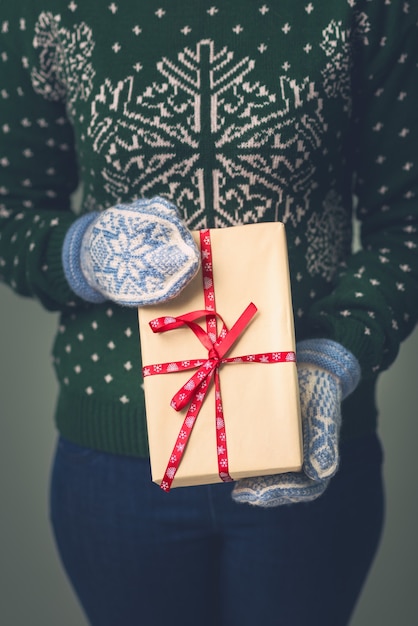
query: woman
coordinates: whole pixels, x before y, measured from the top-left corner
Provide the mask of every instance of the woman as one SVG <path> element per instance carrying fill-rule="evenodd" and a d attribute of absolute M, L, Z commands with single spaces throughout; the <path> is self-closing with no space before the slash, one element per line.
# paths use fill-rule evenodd
<path fill-rule="evenodd" d="M 189 624 L 340 625 L 347 624 L 378 545 L 382 524 L 381 454 L 374 397 L 377 376 L 394 361 L 400 344 L 414 328 L 418 311 L 416 115 L 418 40 L 418 10 L 407 3 L 383 3 L 378 0 L 342 0 L 324 3 L 183 1 L 137 3 L 126 0 L 85 5 L 51 0 L 17 1 L 2 9 L 0 262 L 2 279 L 18 293 L 35 297 L 49 310 L 60 310 L 61 318 L 54 348 L 54 363 L 60 387 L 55 418 L 59 436 L 51 489 L 51 517 L 62 561 L 91 625 Z M 155 300 L 155 262 L 143 269 L 148 229 L 158 224 L 170 234 L 161 249 L 168 255 L 167 271 L 158 274 L 158 302 L 175 295 L 193 277 L 199 261 L 188 230 L 232 226 L 260 221 L 282 221 L 286 225 L 292 286 L 304 436 L 304 467 L 301 473 L 162 492 L 150 480 L 136 308 Z M 352 221 L 355 214 L 361 223 L 361 249 L 352 253 Z M 81 207 L 71 209 L 71 194 L 81 185 Z"/>

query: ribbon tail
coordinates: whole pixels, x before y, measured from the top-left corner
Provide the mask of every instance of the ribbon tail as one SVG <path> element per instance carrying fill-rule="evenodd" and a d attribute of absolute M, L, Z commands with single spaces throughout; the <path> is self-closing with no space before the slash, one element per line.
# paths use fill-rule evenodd
<path fill-rule="evenodd" d="M 221 358 L 225 355 L 245 329 L 253 318 L 257 311 L 257 307 L 251 302 L 236 321 L 229 331 L 222 332 L 219 339 L 216 342 L 214 346 L 218 354 Z"/>
<path fill-rule="evenodd" d="M 179 411 L 192 401 L 193 398 L 197 395 L 198 391 L 202 388 L 204 381 L 210 378 L 216 366 L 216 362 L 212 360 L 208 359 L 189 379 L 172 398 L 170 405 L 177 411 Z"/>
<path fill-rule="evenodd" d="M 162 480 L 160 486 L 162 490 L 169 492 L 189 440 L 191 433 L 204 401 L 209 387 L 210 378 L 213 372 L 211 372 L 209 376 L 203 380 L 201 384 L 196 391 L 193 398 L 184 420 L 173 449 Z"/>

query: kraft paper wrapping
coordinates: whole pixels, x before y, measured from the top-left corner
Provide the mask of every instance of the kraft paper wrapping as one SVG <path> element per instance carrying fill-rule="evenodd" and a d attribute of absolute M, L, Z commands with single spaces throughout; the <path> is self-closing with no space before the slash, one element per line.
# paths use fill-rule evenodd
<path fill-rule="evenodd" d="M 251 301 L 259 311 L 226 356 L 243 356 L 257 353 L 295 351 L 294 327 L 286 242 L 284 225 L 280 223 L 264 223 L 211 230 L 216 308 L 229 329 Z M 292 362 L 276 363 L 231 363 L 220 366 L 220 378 L 227 442 L 230 475 L 233 479 L 301 470 L 302 462 L 301 426 L 296 364 Z M 201 270 L 176 298 L 162 305 L 139 308 L 139 320 L 143 366 L 192 359 L 207 359 L 207 352 L 189 328 L 181 328 L 158 334 L 152 332 L 148 322 L 160 316 L 176 316 L 204 308 Z M 176 411 L 169 405 L 173 396 L 196 370 L 188 370 L 144 377 L 144 385 L 152 476 L 153 481 L 160 484 L 187 410 Z M 172 487 L 222 482 L 218 474 L 214 388 L 212 384 L 195 424 L 188 444 Z M 200 247 L 199 233 L 194 231 L 193 236 Z M 205 318 L 198 322 L 205 328 Z"/>

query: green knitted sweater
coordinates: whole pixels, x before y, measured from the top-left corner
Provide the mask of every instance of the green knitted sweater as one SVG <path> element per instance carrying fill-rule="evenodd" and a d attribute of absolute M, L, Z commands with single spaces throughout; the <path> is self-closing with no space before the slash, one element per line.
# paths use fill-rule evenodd
<path fill-rule="evenodd" d="M 136 311 L 110 303 L 90 305 L 77 298 L 66 283 L 61 262 L 61 248 L 66 231 L 80 212 L 99 210 L 140 197 L 164 196 L 176 203 L 191 229 L 280 220 L 286 223 L 297 339 L 323 335 L 339 342 L 355 354 L 362 367 L 362 385 L 344 404 L 344 437 L 373 431 L 376 425 L 375 383 L 378 373 L 392 364 L 402 340 L 413 330 L 418 314 L 418 123 L 418 3 L 389 0 L 149 0 L 145 1 L 3 0 L 0 5 L 0 278 L 19 294 L 36 298 L 48 309 L 61 311 L 53 356 L 60 389 L 55 421 L 61 434 L 80 444 L 122 454 L 147 455 L 147 444 Z M 360 225 L 361 247 L 352 254 L 353 210 Z M 71 196 L 80 188 L 80 207 L 71 206 Z"/>

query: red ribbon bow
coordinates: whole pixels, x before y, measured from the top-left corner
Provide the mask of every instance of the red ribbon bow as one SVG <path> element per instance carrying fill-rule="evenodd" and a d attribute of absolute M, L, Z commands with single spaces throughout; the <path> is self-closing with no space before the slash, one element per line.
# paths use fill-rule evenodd
<path fill-rule="evenodd" d="M 251 321 L 257 311 L 256 305 L 250 303 L 229 331 L 221 316 L 215 310 L 215 301 L 210 234 L 209 230 L 200 231 L 203 282 L 205 309 L 195 311 L 176 317 L 160 317 L 151 321 L 150 326 L 153 332 L 165 332 L 187 325 L 208 351 L 208 358 L 204 360 L 195 359 L 154 365 L 143 367 L 143 376 L 168 373 L 181 370 L 198 369 L 172 398 L 171 405 L 177 412 L 189 405 L 188 410 L 169 460 L 161 485 L 163 491 L 169 491 L 182 458 L 192 430 L 208 391 L 213 377 L 215 385 L 216 427 L 218 462 L 218 474 L 224 482 L 232 481 L 229 471 L 225 424 L 223 416 L 219 371 L 221 365 L 227 363 L 266 363 L 295 361 L 295 352 L 281 352 L 258 354 L 227 358 L 226 354 Z M 206 317 L 206 332 L 195 320 Z M 221 333 L 217 334 L 217 317 L 222 321 Z"/>

